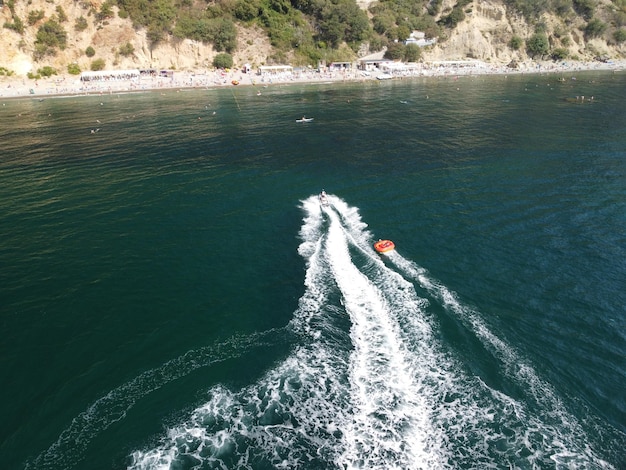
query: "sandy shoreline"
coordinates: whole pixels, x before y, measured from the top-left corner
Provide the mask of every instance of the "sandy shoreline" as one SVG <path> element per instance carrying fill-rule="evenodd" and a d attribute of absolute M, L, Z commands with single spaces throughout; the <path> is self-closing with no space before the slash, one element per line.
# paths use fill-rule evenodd
<path fill-rule="evenodd" d="M 233 87 L 233 81 L 237 81 L 239 86 L 254 86 L 263 87 L 275 84 L 298 84 L 336 82 L 353 82 L 376 80 L 382 72 L 343 71 L 321 72 L 305 70 L 292 73 L 261 76 L 255 73 L 245 74 L 239 71 L 222 72 L 218 71 L 174 72 L 173 77 L 143 77 L 131 80 L 110 80 L 81 82 L 78 76 L 66 74 L 34 80 L 23 77 L 0 77 L 0 99 L 33 98 L 103 94 L 156 91 L 167 89 Z M 419 68 L 394 75 L 394 79 L 404 79 L 428 77 L 449 77 L 489 75 L 538 74 L 571 74 L 584 71 L 621 71 L 626 70 L 626 60 L 607 62 L 569 62 L 565 63 L 543 62 L 533 62 L 529 64 L 522 64 L 515 69 L 504 66 L 495 66 L 483 63 L 479 66 L 469 67 L 437 67 L 427 64 L 419 64 Z"/>

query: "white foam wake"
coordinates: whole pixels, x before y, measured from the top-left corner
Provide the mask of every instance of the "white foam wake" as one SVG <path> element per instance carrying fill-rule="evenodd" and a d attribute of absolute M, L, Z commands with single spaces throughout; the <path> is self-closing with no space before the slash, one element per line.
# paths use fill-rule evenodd
<path fill-rule="evenodd" d="M 329 210 L 330 225 L 326 242 L 329 262 L 342 295 L 346 311 L 350 317 L 352 324 L 350 335 L 355 350 L 350 355 L 350 389 L 353 412 L 346 431 L 344 443 L 346 448 L 341 460 L 350 468 L 434 468 L 443 466 L 437 430 L 433 428 L 429 412 L 431 408 L 426 402 L 409 360 L 409 354 L 390 309 L 399 307 L 419 314 L 420 305 L 415 296 L 408 305 L 391 304 L 385 299 L 376 285 L 354 265 L 350 257 L 348 239 L 337 214 Z M 387 287 L 396 288 L 401 286 L 403 280 L 397 278 L 387 280 Z M 390 279 L 394 273 L 387 273 Z"/>
<path fill-rule="evenodd" d="M 84 411 L 74 418 L 70 424 L 50 447 L 25 465 L 25 469 L 70 468 L 81 460 L 86 449 L 94 438 L 115 423 L 123 419 L 128 411 L 142 398 L 172 381 L 179 379 L 200 368 L 233 358 L 238 357 L 253 348 L 267 346 L 281 333 L 278 329 L 246 336 L 235 336 L 224 342 L 190 351 L 179 357 L 171 360 L 157 368 L 146 371 L 132 380 L 113 390 L 97 400 Z"/>
<path fill-rule="evenodd" d="M 256 468 L 266 466 L 281 468 L 441 468 L 446 460 L 439 445 L 445 439 L 441 430 L 433 428 L 429 412 L 432 408 L 425 398 L 433 395 L 434 380 L 421 382 L 414 369 L 420 366 L 402 338 L 401 328 L 391 310 L 401 310 L 419 315 L 423 305 L 410 284 L 373 257 L 370 261 L 378 262 L 369 268 L 379 270 L 393 286 L 394 294 L 382 293 L 380 283 L 386 281 L 371 282 L 352 261 L 349 252 L 350 248 L 367 251 L 365 226 L 359 221 L 358 212 L 331 195 L 330 202 L 340 208 L 322 210 L 315 196 L 303 201 L 304 221 L 300 234 L 302 241 L 298 251 L 306 260 L 305 292 L 289 326 L 303 339 L 289 357 L 269 371 L 256 383 L 234 392 L 221 387 L 212 388 L 208 402 L 194 412 L 187 422 L 169 430 L 159 446 L 151 450 L 134 452 L 132 469 L 167 468 L 175 464 L 187 468 L 204 463 L 226 468 Z M 424 337 L 431 334 L 424 323 Z"/>
<path fill-rule="evenodd" d="M 150 450 L 133 452 L 131 469 L 169 468 L 174 465 L 190 468 L 197 464 L 204 463 L 217 468 L 255 468 L 264 467 L 287 468 L 327 468 L 329 462 L 335 462 L 342 447 L 343 433 L 350 408 L 350 399 L 346 386 L 348 349 L 340 309 L 328 299 L 332 295 L 333 281 L 323 253 L 324 217 L 316 198 L 310 198 L 302 203 L 306 218 L 300 232 L 302 239 L 299 251 L 306 261 L 305 292 L 289 326 L 302 338 L 302 343 L 283 362 L 267 372 L 258 382 L 235 392 L 220 386 L 211 389 L 209 401 L 194 412 L 187 422 L 169 430 L 159 446 Z"/>
<path fill-rule="evenodd" d="M 131 469 L 182 468 L 261 468 L 318 469 L 339 468 L 388 469 L 521 468 L 554 466 L 563 468 L 610 467 L 584 446 L 585 433 L 563 406 L 555 393 L 505 342 L 487 328 L 478 313 L 463 305 L 452 293 L 415 264 L 394 253 L 383 259 L 371 248 L 372 237 L 356 208 L 329 194 L 330 207 L 321 207 L 315 195 L 302 202 L 304 214 L 299 252 L 306 262 L 305 291 L 288 327 L 300 338 L 287 358 L 270 369 L 255 383 L 236 391 L 220 386 L 211 388 L 207 402 L 192 413 L 188 420 L 169 430 L 157 447 L 133 452 Z M 415 284 L 429 293 L 430 301 L 453 313 L 501 364 L 504 374 L 531 400 L 520 401 L 487 385 L 444 339 L 430 303 L 416 294 Z"/>
<path fill-rule="evenodd" d="M 508 379 L 516 383 L 524 396 L 524 405 L 499 391 L 490 389 L 483 382 L 482 387 L 488 389 L 496 403 L 506 412 L 512 411 L 514 418 L 510 416 L 502 420 L 504 425 L 519 429 L 510 433 L 506 445 L 514 450 L 531 449 L 526 460 L 537 466 L 548 460 L 567 468 L 587 468 L 591 465 L 598 468 L 612 468 L 609 464 L 601 458 L 590 448 L 582 426 L 566 408 L 551 385 L 540 378 L 530 363 L 522 358 L 515 350 L 491 331 L 475 309 L 463 304 L 452 291 L 430 276 L 426 270 L 394 251 L 389 256 L 390 261 L 406 276 L 418 282 L 420 286 L 440 301 L 442 305 L 471 330 L 481 342 L 502 364 L 502 371 Z M 494 436 L 496 442 L 500 436 Z"/>

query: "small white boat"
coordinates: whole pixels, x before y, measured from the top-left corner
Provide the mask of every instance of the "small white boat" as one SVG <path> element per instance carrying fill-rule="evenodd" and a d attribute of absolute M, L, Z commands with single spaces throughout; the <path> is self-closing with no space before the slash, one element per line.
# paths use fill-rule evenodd
<path fill-rule="evenodd" d="M 323 189 L 319 195 L 319 200 L 321 205 L 324 206 L 328 206 L 329 204 L 329 203 L 326 192 Z"/>
<path fill-rule="evenodd" d="M 297 119 L 296 122 L 301 123 L 306 122 L 310 122 L 314 120 L 314 118 L 307 118 L 303 116 L 301 119 Z"/>
<path fill-rule="evenodd" d="M 391 74 L 387 73 L 382 73 L 378 75 L 375 77 L 379 80 L 388 80 L 393 78 L 393 76 Z"/>

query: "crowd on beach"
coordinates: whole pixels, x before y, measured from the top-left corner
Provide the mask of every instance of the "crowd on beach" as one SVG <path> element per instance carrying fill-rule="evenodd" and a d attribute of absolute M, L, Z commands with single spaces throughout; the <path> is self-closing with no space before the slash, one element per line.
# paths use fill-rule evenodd
<path fill-rule="evenodd" d="M 253 71 L 246 73 L 240 70 L 176 71 L 168 76 L 150 75 L 146 76 L 110 78 L 106 80 L 81 81 L 79 76 L 66 74 L 53 76 L 35 80 L 24 77 L 9 76 L 0 77 L 0 98 L 38 97 L 59 95 L 106 94 L 178 88 L 207 88 L 240 85 L 266 86 L 275 84 L 300 83 L 340 82 L 374 80 L 382 75 L 383 70 L 331 69 L 320 70 L 309 68 L 304 68 L 291 71 L 259 75 Z M 563 74 L 589 70 L 626 70 L 626 60 L 606 62 L 595 61 L 589 62 L 534 62 L 519 64 L 513 67 L 506 65 L 493 65 L 478 61 L 470 66 L 421 63 L 412 68 L 399 69 L 392 72 L 393 78 L 429 77 L 455 77 L 471 75 L 532 73 Z"/>

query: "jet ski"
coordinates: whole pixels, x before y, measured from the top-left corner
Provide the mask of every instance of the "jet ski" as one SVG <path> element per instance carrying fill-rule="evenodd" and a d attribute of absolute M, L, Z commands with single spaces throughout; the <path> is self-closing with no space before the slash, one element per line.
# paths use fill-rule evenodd
<path fill-rule="evenodd" d="M 326 192 L 323 189 L 319 195 L 319 200 L 321 205 L 324 206 L 328 206 L 329 204 L 329 203 Z"/>

